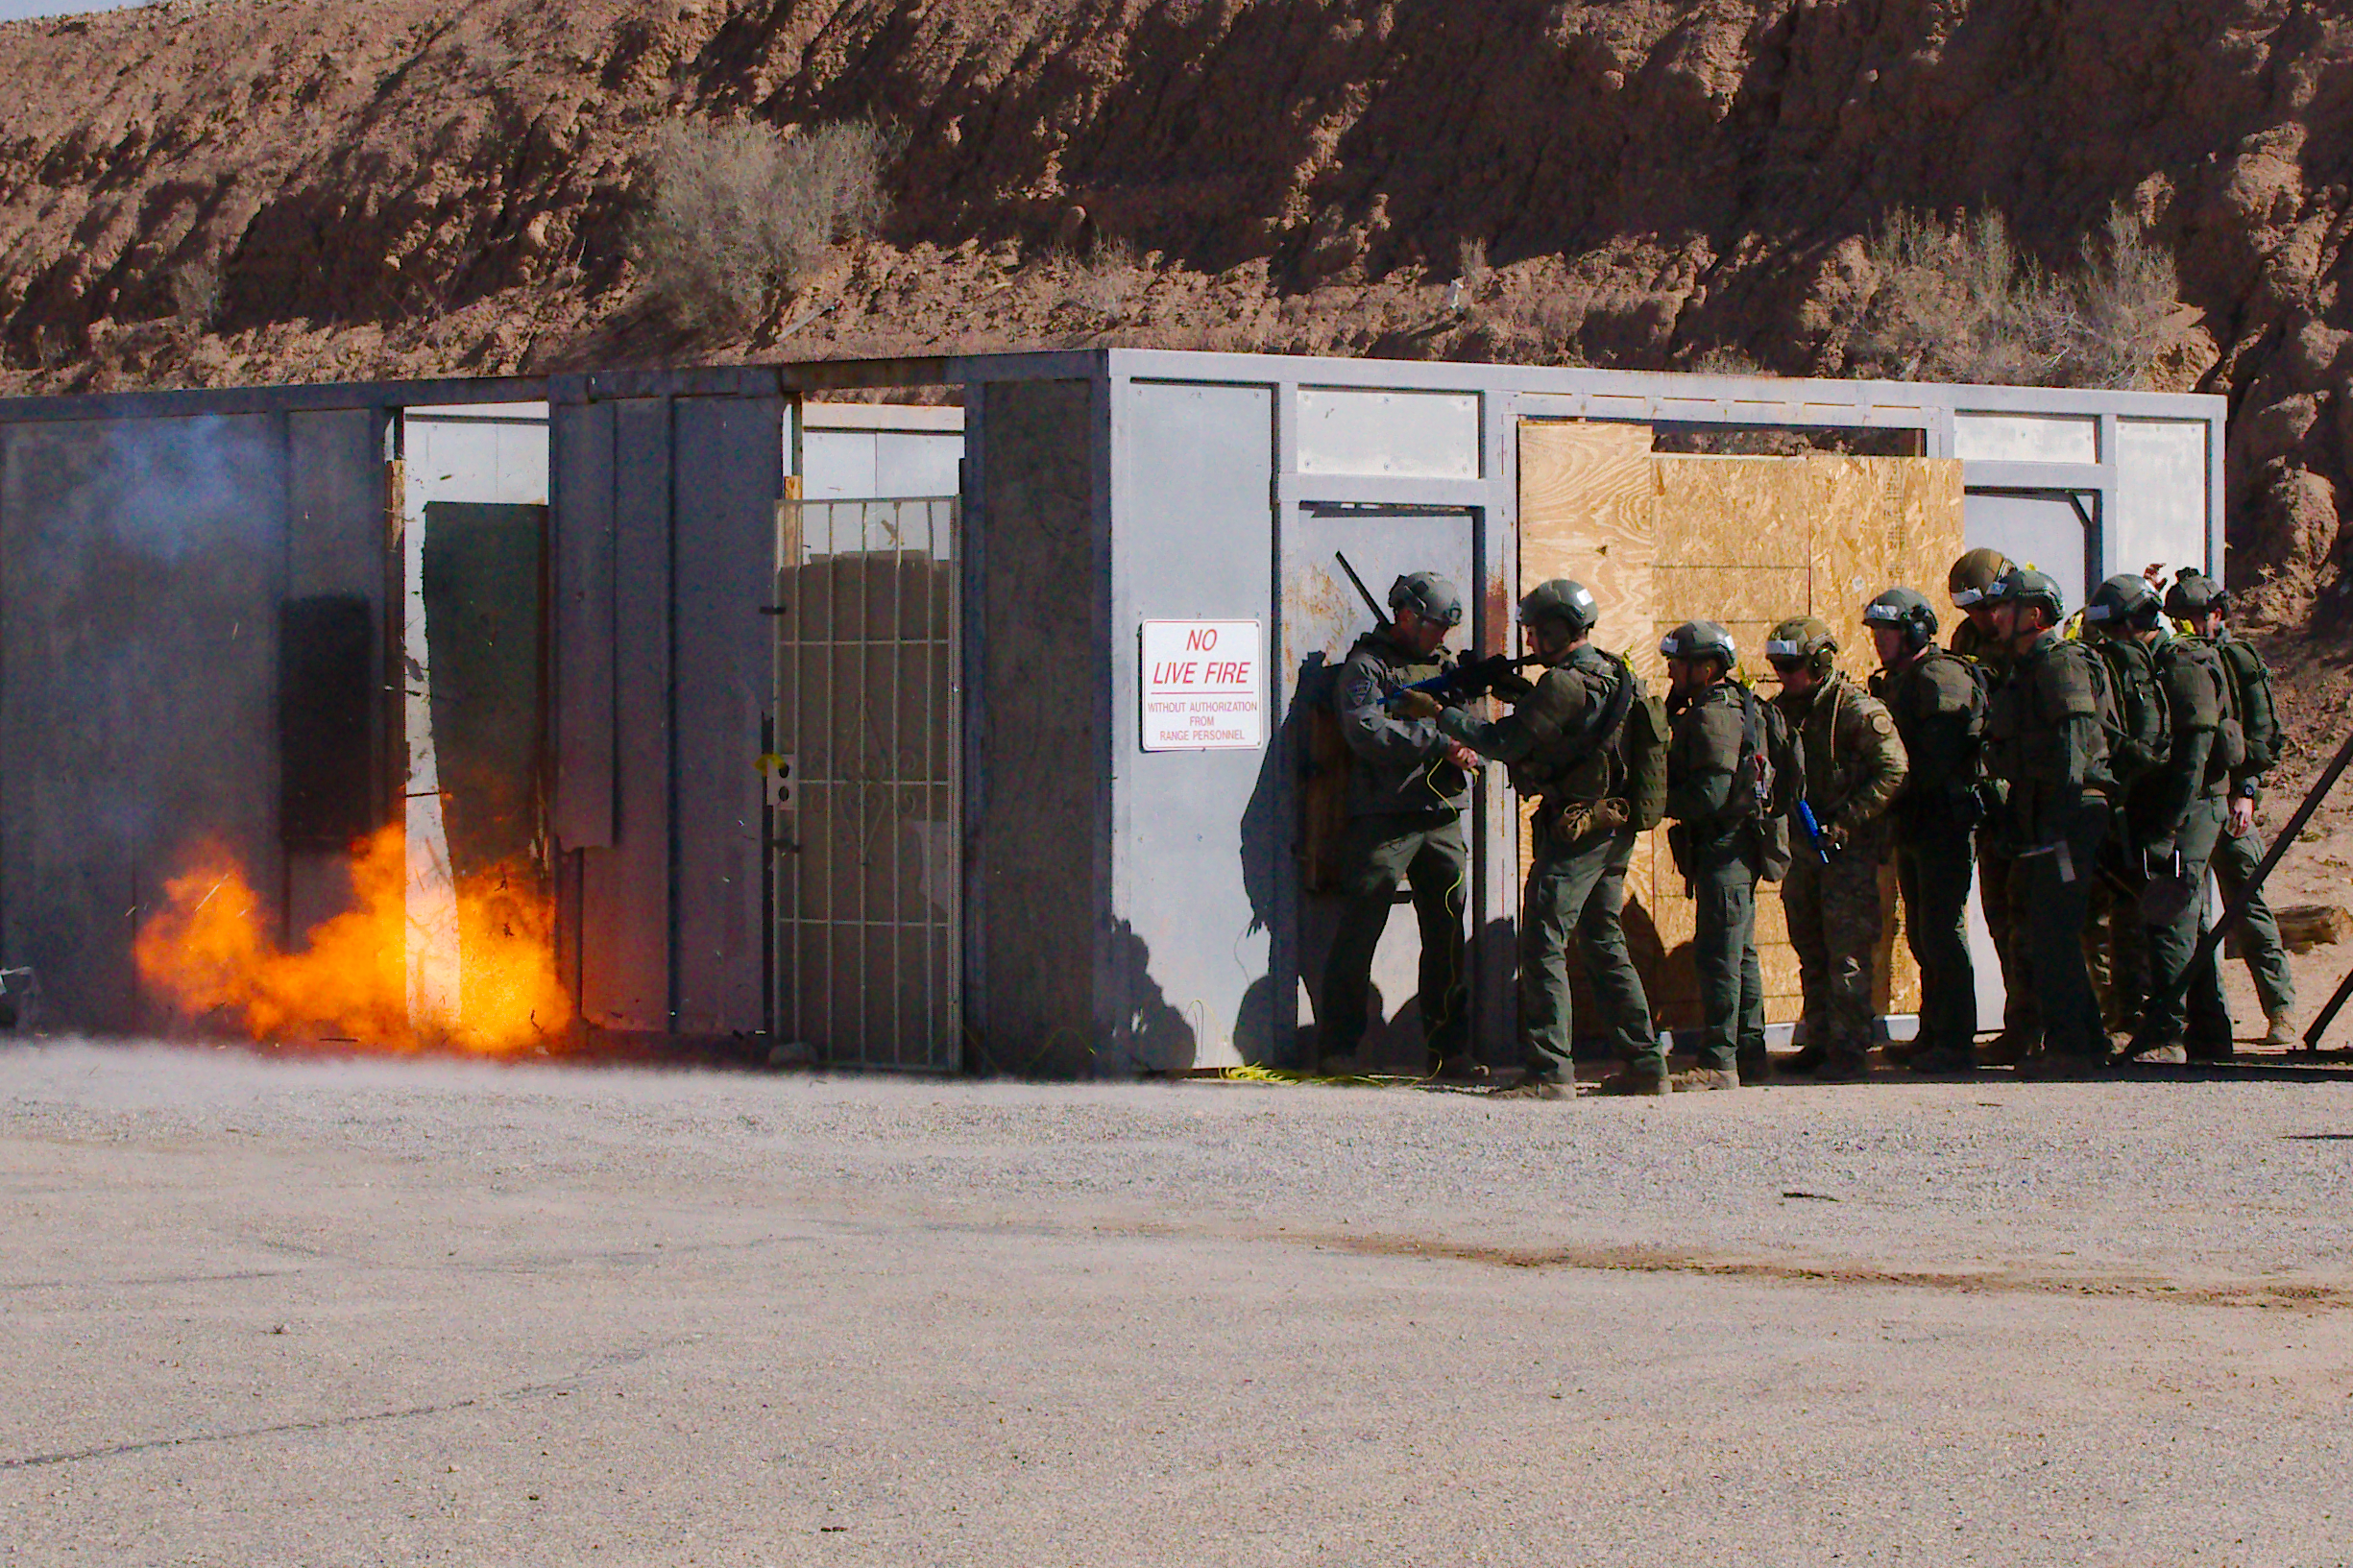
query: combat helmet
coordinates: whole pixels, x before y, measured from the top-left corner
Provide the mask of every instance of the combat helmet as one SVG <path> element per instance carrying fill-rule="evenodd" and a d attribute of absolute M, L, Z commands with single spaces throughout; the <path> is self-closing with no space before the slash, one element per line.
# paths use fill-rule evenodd
<path fill-rule="evenodd" d="M 2084 612 L 2085 622 L 2111 634 L 2149 630 L 2155 625 L 2160 614 L 2159 598 L 2147 580 L 2138 574 L 2126 573 L 2106 578 L 2089 596 Z"/>
<path fill-rule="evenodd" d="M 1988 591 L 2001 576 L 2013 568 L 2013 565 L 2001 551 L 1988 547 L 1979 547 L 1967 552 L 1955 561 L 1948 575 L 1948 593 L 1955 607 L 1963 610 L 1994 596 Z"/>
<path fill-rule="evenodd" d="M 1459 626 L 1464 618 L 1463 602 L 1459 591 L 1450 580 L 1434 572 L 1415 571 L 1396 578 L 1389 590 L 1388 602 L 1393 610 L 1410 608 L 1423 620 L 1450 627 Z"/>
<path fill-rule="evenodd" d="M 1718 660 L 1728 671 L 1736 663 L 1737 656 L 1734 641 L 1729 631 L 1719 623 L 1706 620 L 1686 621 L 1666 635 L 1660 643 L 1660 651 L 1664 658 L 1686 661 Z"/>
<path fill-rule="evenodd" d="M 1522 625 L 1532 627 L 1545 619 L 1557 619 L 1567 625 L 1573 638 L 1589 634 L 1598 622 L 1598 606 L 1591 592 L 1582 585 L 1567 579 L 1553 579 L 1541 583 L 1519 600 L 1518 613 Z"/>
<path fill-rule="evenodd" d="M 2051 624 L 2055 626 L 2064 619 L 2066 613 L 2061 590 L 2055 579 L 2038 570 L 2013 566 L 1984 591 L 1982 597 L 1986 603 L 2011 603 L 2041 606 L 2048 611 Z"/>
<path fill-rule="evenodd" d="M 1800 616 L 1784 620 L 1772 630 L 1766 645 L 1767 658 L 1778 669 L 1804 663 L 1817 679 L 1826 678 L 1834 666 L 1838 645 L 1834 631 L 1820 618 Z"/>
<path fill-rule="evenodd" d="M 2227 611 L 2229 595 L 2227 590 L 2195 567 L 2182 567 L 2165 594 L 2163 608 L 2167 615 L 2185 620 L 2195 619 L 2208 614 Z"/>
<path fill-rule="evenodd" d="M 1882 591 L 1864 610 L 1862 619 L 1866 625 L 1903 630 L 1907 634 L 1908 645 L 1916 651 L 1933 641 L 1938 629 L 1938 620 L 1932 607 L 1924 595 L 1912 589 L 1898 586 Z"/>

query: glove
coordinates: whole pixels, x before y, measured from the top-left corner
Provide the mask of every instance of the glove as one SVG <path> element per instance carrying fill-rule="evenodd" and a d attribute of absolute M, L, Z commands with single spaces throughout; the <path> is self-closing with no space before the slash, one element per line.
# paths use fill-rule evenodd
<path fill-rule="evenodd" d="M 1631 811 L 1628 803 L 1621 799 L 1608 798 L 1594 804 L 1590 809 L 1589 826 L 1595 831 L 1614 831 L 1626 825 L 1631 819 Z"/>
<path fill-rule="evenodd" d="M 1820 825 L 1818 837 L 1820 846 L 1825 852 L 1834 853 L 1843 850 L 1848 844 L 1848 832 L 1845 827 L 1833 823 Z"/>
<path fill-rule="evenodd" d="M 1496 675 L 1491 683 L 1491 691 L 1510 701 L 1516 702 L 1534 692 L 1535 685 L 1515 671 L 1506 670 Z"/>
<path fill-rule="evenodd" d="M 1400 715 L 1410 719 L 1434 719 L 1443 707 L 1434 694 L 1426 691 L 1408 689 L 1397 694 L 1393 704 Z"/>

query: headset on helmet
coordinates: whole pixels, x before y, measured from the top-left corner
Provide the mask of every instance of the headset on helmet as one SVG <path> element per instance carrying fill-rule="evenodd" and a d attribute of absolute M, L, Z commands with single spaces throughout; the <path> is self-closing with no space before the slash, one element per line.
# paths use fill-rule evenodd
<path fill-rule="evenodd" d="M 1663 637 L 1659 647 L 1662 656 L 1669 659 L 1689 661 L 1718 660 L 1728 671 L 1736 663 L 1737 656 L 1734 639 L 1725 627 L 1713 621 L 1695 620 L 1685 622 Z"/>
<path fill-rule="evenodd" d="M 2147 631 L 2156 625 L 2161 608 L 2157 594 L 2146 579 L 2137 574 L 2119 574 L 2103 581 L 2088 598 L 2084 613 L 2085 622 L 2112 634 L 2133 631 Z"/>
<path fill-rule="evenodd" d="M 1396 577 L 1389 591 L 1388 601 L 1393 610 L 1404 608 L 1413 610 L 1421 619 L 1453 627 L 1461 625 L 1464 615 L 1461 594 L 1449 580 L 1434 572 L 1417 571 Z"/>
<path fill-rule="evenodd" d="M 1914 590 L 1899 586 L 1882 591 L 1864 610 L 1862 619 L 1866 625 L 1898 629 L 1905 633 L 1908 646 L 1916 652 L 1933 641 L 1938 629 L 1937 616 L 1926 597 Z"/>
<path fill-rule="evenodd" d="M 1826 678 L 1834 666 L 1838 646 L 1834 632 L 1826 622 L 1814 617 L 1791 617 L 1773 628 L 1766 645 L 1766 657 L 1779 670 L 1804 663 L 1817 679 Z"/>
<path fill-rule="evenodd" d="M 2178 571 L 2176 580 L 2167 591 L 2163 606 L 2165 614 L 2178 619 L 2196 619 L 2208 614 L 2227 612 L 2229 595 L 2227 590 L 2195 567 L 2183 567 Z"/>
<path fill-rule="evenodd" d="M 1955 607 L 1964 610 L 1993 596 L 1988 591 L 2013 565 L 2001 551 L 1987 547 L 1980 547 L 1967 552 L 1954 563 L 1948 576 L 1948 592 Z"/>
<path fill-rule="evenodd" d="M 1518 608 L 1521 624 L 1531 627 L 1545 619 L 1558 619 L 1569 626 L 1572 637 L 1589 634 L 1598 621 L 1598 606 L 1592 594 L 1582 585 L 1568 579 L 1553 579 L 1542 583 L 1522 597 Z"/>

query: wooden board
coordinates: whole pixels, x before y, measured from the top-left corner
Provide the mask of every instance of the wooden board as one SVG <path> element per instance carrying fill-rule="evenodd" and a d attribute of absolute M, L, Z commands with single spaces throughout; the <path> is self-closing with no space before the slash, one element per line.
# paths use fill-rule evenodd
<path fill-rule="evenodd" d="M 1838 633 L 1841 667 L 1863 680 L 1878 663 L 1859 613 L 1872 596 L 1890 584 L 1934 584 L 1962 547 L 1960 464 L 1913 458 L 1662 456 L 1651 454 L 1644 426 L 1532 422 L 1520 427 L 1521 589 L 1563 574 L 1585 583 L 1603 603 L 1602 644 L 1633 652 L 1637 667 L 1662 691 L 1666 677 L 1656 648 L 1660 636 L 1689 618 L 1726 623 L 1741 652 L 1741 673 L 1768 696 L 1776 688 L 1761 654 L 1770 627 L 1789 615 L 1820 615 Z M 1629 875 L 1627 929 L 1655 1011 L 1663 1025 L 1686 1030 L 1700 1023 L 1690 954 L 1694 911 L 1658 832 L 1640 847 Z M 1759 890 L 1757 934 L 1770 1022 L 1790 1022 L 1802 1011 L 1798 968 L 1777 886 Z M 1882 879 L 1888 917 L 1874 987 L 1881 1010 L 1902 1013 L 1918 1007 L 1918 977 L 1902 944 L 1891 869 Z"/>

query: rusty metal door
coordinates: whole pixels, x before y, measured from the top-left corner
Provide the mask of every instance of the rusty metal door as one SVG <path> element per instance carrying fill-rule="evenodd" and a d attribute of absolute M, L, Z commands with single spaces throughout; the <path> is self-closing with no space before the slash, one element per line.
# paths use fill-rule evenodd
<path fill-rule="evenodd" d="M 778 508 L 774 736 L 768 756 L 773 876 L 775 1034 L 825 1065 L 952 1073 L 961 1065 L 961 1034 L 957 776 L 958 692 L 954 498 L 875 500 L 783 501 Z"/>

